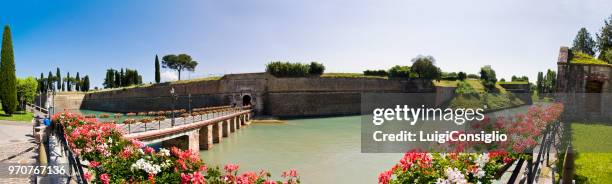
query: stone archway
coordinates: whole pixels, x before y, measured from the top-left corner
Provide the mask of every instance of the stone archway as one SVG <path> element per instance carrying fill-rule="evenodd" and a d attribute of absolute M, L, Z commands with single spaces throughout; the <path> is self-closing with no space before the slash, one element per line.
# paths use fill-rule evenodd
<path fill-rule="evenodd" d="M 242 98 L 242 106 L 248 106 L 252 104 L 252 99 L 250 95 L 244 95 Z"/>

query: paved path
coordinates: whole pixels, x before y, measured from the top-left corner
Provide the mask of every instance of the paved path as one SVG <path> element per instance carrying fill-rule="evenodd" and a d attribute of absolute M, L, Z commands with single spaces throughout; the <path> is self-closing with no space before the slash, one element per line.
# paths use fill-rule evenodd
<path fill-rule="evenodd" d="M 37 145 L 34 141 L 32 134 L 33 130 L 31 122 L 22 122 L 0 121 L 0 162 L 3 163 L 18 164 L 23 165 L 36 164 L 38 153 Z M 33 183 L 32 178 L 25 178 L 0 178 L 0 184 L 17 183 Z"/>

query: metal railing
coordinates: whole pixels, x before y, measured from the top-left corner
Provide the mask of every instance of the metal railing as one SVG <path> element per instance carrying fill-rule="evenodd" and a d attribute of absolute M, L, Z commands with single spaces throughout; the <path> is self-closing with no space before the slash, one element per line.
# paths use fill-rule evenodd
<path fill-rule="evenodd" d="M 238 113 L 244 110 L 251 109 L 248 105 L 247 107 L 240 107 L 228 108 L 227 110 L 219 111 L 215 112 L 215 111 L 208 113 L 196 115 L 192 115 L 185 117 L 178 117 L 174 116 L 168 119 L 160 120 L 155 121 L 146 123 L 142 122 L 118 125 L 126 134 L 139 133 L 156 130 L 160 130 L 166 128 L 173 128 L 171 127 L 186 125 L 199 122 L 216 118 L 233 114 Z"/>
<path fill-rule="evenodd" d="M 64 129 L 61 125 L 54 122 L 52 126 L 52 136 L 55 136 L 59 140 L 61 149 L 66 157 L 68 161 L 68 168 L 66 172 L 68 176 L 67 183 L 71 183 L 74 178 L 76 182 L 82 184 L 87 184 L 87 180 L 85 179 L 82 165 L 77 155 L 73 153 L 68 144 L 68 142 L 64 135 L 65 135 Z"/>

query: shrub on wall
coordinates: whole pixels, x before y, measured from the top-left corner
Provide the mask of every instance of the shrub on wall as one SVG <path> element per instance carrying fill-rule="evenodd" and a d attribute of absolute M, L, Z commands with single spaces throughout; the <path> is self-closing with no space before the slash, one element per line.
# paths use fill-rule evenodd
<path fill-rule="evenodd" d="M 490 91 L 492 91 L 495 89 L 495 85 L 497 81 L 496 74 L 494 70 L 489 66 L 484 66 L 486 67 L 482 67 L 480 73 L 481 82 L 486 89 Z"/>
<path fill-rule="evenodd" d="M 389 78 L 409 78 L 410 76 L 410 70 L 411 70 L 409 66 L 404 66 L 396 65 L 389 70 L 388 74 Z"/>
<path fill-rule="evenodd" d="M 466 78 L 467 77 L 465 72 L 459 72 L 457 75 L 457 79 L 461 81 L 465 80 Z"/>
<path fill-rule="evenodd" d="M 322 75 L 324 73 L 325 67 L 323 64 L 316 62 L 311 62 L 309 66 L 308 74 L 309 73 L 311 75 Z"/>
<path fill-rule="evenodd" d="M 266 72 L 277 77 L 304 77 L 308 75 L 309 74 L 310 66 L 305 64 L 276 61 L 277 62 L 272 62 L 266 65 Z"/>
<path fill-rule="evenodd" d="M 363 74 L 367 76 L 380 76 L 385 77 L 383 76 L 388 76 L 388 72 L 385 70 L 367 70 L 363 71 Z"/>

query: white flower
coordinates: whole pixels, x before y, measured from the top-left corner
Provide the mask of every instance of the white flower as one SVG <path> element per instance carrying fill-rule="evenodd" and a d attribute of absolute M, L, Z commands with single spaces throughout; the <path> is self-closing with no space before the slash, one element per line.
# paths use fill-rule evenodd
<path fill-rule="evenodd" d="M 477 159 L 476 157 L 475 163 L 479 168 L 483 168 L 488 163 L 489 159 L 488 153 L 485 153 L 478 155 Z"/>
<path fill-rule="evenodd" d="M 170 151 L 168 149 L 160 148 L 159 153 L 160 155 L 165 156 L 170 156 Z"/>
<path fill-rule="evenodd" d="M 461 184 L 467 184 L 467 180 L 466 180 L 464 175 L 456 168 L 448 168 L 445 170 L 445 174 L 447 178 L 447 179 L 450 183 Z"/>
<path fill-rule="evenodd" d="M 161 168 L 159 165 L 153 164 L 141 158 L 133 164 L 132 163 L 131 170 L 135 170 L 139 169 L 143 170 L 148 173 L 154 175 L 160 172 L 161 172 Z"/>
<path fill-rule="evenodd" d="M 480 179 L 481 178 L 485 176 L 486 174 L 486 173 L 483 169 L 479 168 L 478 169 L 474 175 L 476 177 Z"/>

